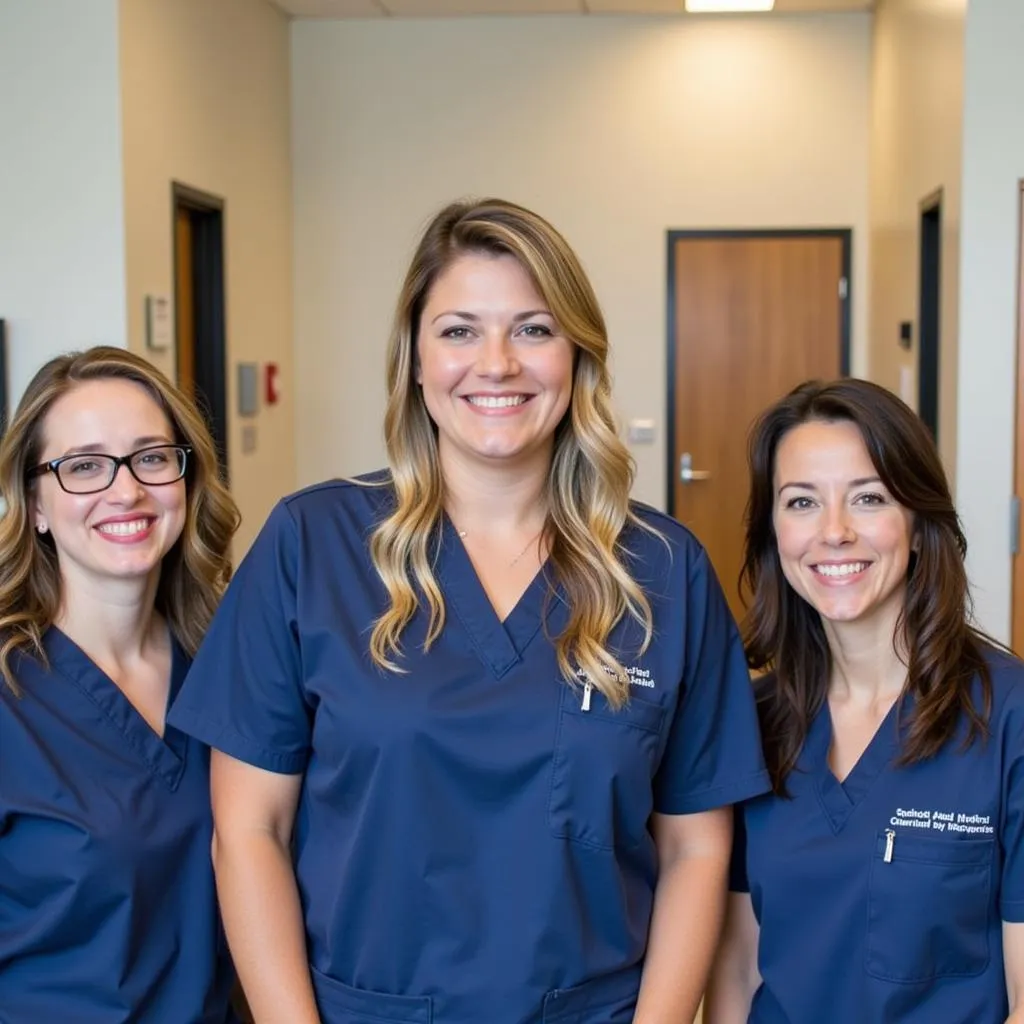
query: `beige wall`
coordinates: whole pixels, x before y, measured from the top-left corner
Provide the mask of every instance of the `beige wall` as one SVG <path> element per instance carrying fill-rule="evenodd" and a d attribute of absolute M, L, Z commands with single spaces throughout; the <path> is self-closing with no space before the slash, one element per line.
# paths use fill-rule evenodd
<path fill-rule="evenodd" d="M 999 639 L 1010 639 L 1011 573 L 1009 504 L 1013 486 L 1013 468 L 1019 208 L 1019 185 L 1024 173 L 1024 4 L 1019 0 L 971 0 L 968 10 L 965 57 L 964 148 L 961 214 L 959 397 L 957 503 L 970 543 L 968 566 L 975 590 L 977 614 L 981 624 Z"/>
<path fill-rule="evenodd" d="M 494 193 L 533 206 L 562 229 L 587 265 L 606 314 L 615 351 L 616 397 L 621 416 L 654 418 L 658 443 L 633 449 L 639 465 L 637 496 L 662 506 L 665 499 L 666 232 L 667 228 L 853 226 L 854 370 L 866 372 L 866 349 L 870 18 L 868 14 L 771 18 L 518 18 L 296 22 L 292 34 L 296 288 L 296 380 L 303 399 L 297 413 L 299 482 L 369 469 L 382 463 L 383 353 L 393 302 L 417 232 L 440 204 L 466 193 Z"/>
<path fill-rule="evenodd" d="M 99 343 L 125 346 L 123 186 L 121 171 L 121 132 L 117 62 L 117 0 L 0 0 L 0 317 L 7 319 L 11 403 L 16 403 L 32 375 L 48 358 L 63 352 Z"/>
<path fill-rule="evenodd" d="M 292 372 L 292 231 L 289 106 L 289 30 L 286 18 L 265 0 L 122 0 L 120 8 L 128 326 L 131 347 L 144 351 L 144 296 L 148 293 L 173 294 L 171 183 L 177 181 L 220 197 L 225 201 L 225 273 L 229 404 L 229 457 L 232 491 L 244 514 L 235 554 L 243 553 L 275 500 L 294 486 L 294 384 Z M 243 454 L 240 443 L 242 421 L 235 415 L 235 363 L 268 360 L 280 363 L 284 390 L 281 403 L 258 413 L 256 451 Z M 166 371 L 174 374 L 174 353 L 146 353 Z"/>
<path fill-rule="evenodd" d="M 910 372 L 912 388 L 908 398 L 916 406 L 918 344 L 919 226 L 921 200 L 942 189 L 939 443 L 948 472 L 954 471 L 956 450 L 958 300 L 963 104 L 963 55 L 966 0 L 880 0 L 874 18 L 871 125 L 871 273 L 870 362 L 872 379 L 901 393 L 901 368 Z M 898 327 L 901 320 L 913 321 L 915 342 L 909 352 L 898 346 Z"/>

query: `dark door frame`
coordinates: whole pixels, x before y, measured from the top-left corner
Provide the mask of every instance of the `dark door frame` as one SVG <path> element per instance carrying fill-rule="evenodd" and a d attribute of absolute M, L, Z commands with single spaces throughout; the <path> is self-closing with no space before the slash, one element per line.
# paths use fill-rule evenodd
<path fill-rule="evenodd" d="M 840 239 L 842 246 L 842 278 L 845 284 L 837 294 L 840 319 L 840 372 L 845 377 L 850 371 L 851 325 L 851 304 L 852 228 L 843 228 L 797 229 L 668 229 L 667 234 L 667 360 L 666 402 L 667 506 L 669 516 L 675 514 L 675 485 L 679 454 L 676 450 L 675 426 L 676 404 L 674 387 L 676 364 L 676 347 L 675 242 L 685 239 L 723 239 L 824 237 Z"/>
<path fill-rule="evenodd" d="M 943 189 L 939 188 L 920 201 L 919 206 L 918 320 L 918 347 L 917 400 L 918 412 L 937 442 L 939 425 L 940 380 L 942 239 Z"/>
<path fill-rule="evenodd" d="M 1016 343 L 1013 476 L 1011 496 L 1011 533 L 1010 537 L 1011 563 L 1011 608 L 1010 641 L 1012 648 L 1019 656 L 1024 649 L 1024 534 L 1022 534 L 1021 507 L 1024 494 L 1024 177 L 1018 183 L 1017 223 L 1018 227 L 1016 280 Z"/>
<path fill-rule="evenodd" d="M 8 424 L 9 412 L 8 357 L 7 352 L 6 321 L 0 317 L 0 438 L 5 432 Z"/>
<path fill-rule="evenodd" d="M 172 182 L 172 226 L 179 208 L 189 210 L 192 223 L 192 241 L 193 291 L 195 315 L 195 368 L 196 400 L 206 416 L 215 444 L 224 482 L 228 482 L 228 415 L 224 256 L 224 199 L 178 182 Z M 174 289 L 177 296 L 177 232 L 174 231 Z"/>

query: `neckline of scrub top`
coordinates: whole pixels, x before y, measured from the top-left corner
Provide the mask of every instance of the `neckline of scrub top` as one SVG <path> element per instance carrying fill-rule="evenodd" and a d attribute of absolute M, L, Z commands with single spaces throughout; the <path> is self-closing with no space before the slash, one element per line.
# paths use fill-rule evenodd
<path fill-rule="evenodd" d="M 467 551 L 450 519 L 445 515 L 442 521 L 439 576 L 442 582 L 445 601 L 449 603 L 467 632 L 478 656 L 499 680 L 520 661 L 527 647 L 538 631 L 542 620 L 545 598 L 550 593 L 548 561 L 544 562 L 506 618 L 500 619 L 478 576 Z M 561 604 L 556 591 L 551 595 L 554 602 Z"/>
<path fill-rule="evenodd" d="M 840 832 L 849 818 L 869 792 L 878 776 L 891 761 L 898 747 L 898 711 L 901 701 L 896 701 L 881 722 L 857 761 L 842 782 L 837 779 L 829 764 L 828 755 L 833 737 L 833 723 L 827 699 L 812 723 L 806 746 L 812 767 L 816 769 L 818 798 L 834 832 Z"/>
<path fill-rule="evenodd" d="M 165 721 L 165 729 L 163 738 L 156 732 L 111 678 L 75 642 L 56 626 L 51 625 L 44 637 L 44 647 L 52 668 L 58 671 L 98 708 L 121 734 L 131 749 L 140 756 L 150 770 L 173 791 L 177 789 L 185 768 L 187 737 Z M 167 705 L 168 710 L 183 682 L 188 667 L 185 655 L 172 635 L 171 640 L 172 657 L 171 674 Z"/>

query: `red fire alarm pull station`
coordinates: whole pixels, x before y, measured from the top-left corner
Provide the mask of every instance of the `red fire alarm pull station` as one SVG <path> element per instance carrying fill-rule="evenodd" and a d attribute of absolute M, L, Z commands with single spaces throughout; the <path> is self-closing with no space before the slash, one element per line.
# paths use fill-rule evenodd
<path fill-rule="evenodd" d="M 265 366 L 265 405 L 273 405 L 278 402 L 280 394 L 279 365 L 273 362 L 268 362 Z"/>

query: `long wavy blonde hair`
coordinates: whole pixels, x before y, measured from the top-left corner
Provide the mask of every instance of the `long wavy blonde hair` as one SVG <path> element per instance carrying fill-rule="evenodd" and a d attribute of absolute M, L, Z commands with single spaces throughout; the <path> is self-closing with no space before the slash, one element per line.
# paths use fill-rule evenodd
<path fill-rule="evenodd" d="M 55 402 L 85 381 L 106 379 L 128 380 L 144 387 L 171 422 L 176 442 L 191 446 L 186 479 L 186 516 L 181 536 L 164 559 L 154 607 L 165 617 L 174 636 L 191 656 L 197 649 L 231 573 L 229 544 L 241 518 L 234 502 L 219 478 L 216 452 L 210 433 L 193 403 L 150 363 L 126 350 L 100 346 L 50 359 L 36 374 L 25 391 L 0 445 L 0 493 L 7 507 L 0 519 L 0 675 L 11 690 L 19 692 L 12 664 L 17 652 L 31 654 L 45 663 L 42 636 L 58 615 L 63 592 L 56 550 L 50 534 L 37 534 L 32 525 L 32 483 L 25 478 L 28 470 L 40 462 L 45 418 Z"/>
<path fill-rule="evenodd" d="M 387 355 L 387 401 L 385 438 L 396 502 L 390 514 L 375 528 L 371 540 L 371 556 L 389 596 L 389 607 L 374 625 L 370 646 L 372 659 L 383 668 L 400 672 L 401 635 L 424 599 L 430 615 L 425 647 L 429 648 L 443 629 L 446 607 L 433 569 L 443 513 L 444 483 L 438 455 L 437 433 L 416 380 L 417 336 L 422 311 L 434 282 L 456 258 L 468 253 L 512 256 L 526 269 L 575 351 L 571 405 L 556 431 L 546 491 L 547 513 L 543 539 L 549 551 L 552 587 L 560 585 L 569 610 L 568 624 L 555 640 L 558 664 L 565 679 L 574 684 L 580 671 L 618 708 L 628 699 L 629 683 L 623 667 L 607 646 L 611 630 L 627 614 L 643 628 L 642 652 L 650 642 L 653 627 L 650 603 L 627 567 L 620 540 L 627 524 L 646 529 L 630 509 L 629 497 L 634 475 L 633 460 L 617 434 L 611 401 L 607 333 L 598 302 L 578 258 L 560 234 L 537 214 L 504 200 L 486 199 L 451 204 L 436 215 L 423 234 L 401 289 Z"/>

